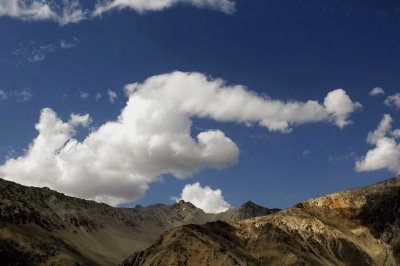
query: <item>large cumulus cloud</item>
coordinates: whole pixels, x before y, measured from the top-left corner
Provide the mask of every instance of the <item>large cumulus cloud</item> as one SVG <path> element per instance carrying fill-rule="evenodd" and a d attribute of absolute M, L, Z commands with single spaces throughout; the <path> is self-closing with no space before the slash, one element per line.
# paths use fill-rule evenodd
<path fill-rule="evenodd" d="M 294 125 L 323 121 L 333 123 L 340 127 L 349 123 L 347 116 L 358 107 L 359 103 L 353 103 L 345 92 L 339 89 L 329 93 L 322 105 L 316 101 L 299 102 L 295 101 L 287 102 L 262 97 L 240 85 L 229 86 L 219 79 L 209 79 L 201 73 L 175 72 L 152 77 L 141 83 L 128 84 L 125 89 L 129 96 L 128 102 L 116 120 L 107 122 L 92 132 L 80 142 L 74 136 L 78 126 L 87 126 L 91 120 L 89 115 L 72 115 L 69 121 L 63 122 L 52 109 L 46 108 L 42 110 L 39 121 L 36 125 L 38 136 L 34 139 L 24 155 L 7 160 L 0 168 L 0 176 L 26 185 L 45 186 L 72 195 L 104 202 L 114 205 L 124 202 L 136 200 L 144 194 L 150 184 L 165 174 L 171 174 L 178 178 L 188 178 L 204 167 L 221 168 L 234 164 L 238 161 L 239 150 L 235 143 L 220 130 L 210 130 L 202 132 L 195 136 L 191 135 L 192 117 L 208 118 L 223 122 L 253 123 L 272 131 L 289 132 Z"/>

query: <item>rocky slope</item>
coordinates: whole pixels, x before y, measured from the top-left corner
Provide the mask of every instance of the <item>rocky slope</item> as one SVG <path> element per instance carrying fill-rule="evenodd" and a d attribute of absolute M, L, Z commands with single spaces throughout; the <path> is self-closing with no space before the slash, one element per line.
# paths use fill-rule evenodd
<path fill-rule="evenodd" d="M 247 219 L 260 216 L 264 216 L 272 214 L 277 212 L 281 210 L 279 209 L 270 209 L 260 206 L 256 204 L 251 201 L 247 201 L 238 208 L 233 208 L 221 213 L 217 214 L 214 220 L 218 220 L 223 221 L 230 223 L 238 222 L 238 221 Z"/>
<path fill-rule="evenodd" d="M 167 231 L 150 248 L 135 253 L 125 260 L 123 265 L 400 265 L 400 178 L 395 178 L 371 186 L 345 191 L 306 201 L 287 209 L 271 215 L 245 220 L 232 224 L 221 222 L 207 223 L 203 225 L 184 225 Z"/>
<path fill-rule="evenodd" d="M 245 218 L 268 214 L 278 210 L 270 210 L 251 203 L 244 205 L 237 209 L 232 209 L 220 214 L 208 214 L 189 203 L 181 201 L 170 206 L 161 204 L 152 205 L 147 207 L 137 206 L 133 208 L 114 208 L 104 204 L 70 197 L 46 188 L 38 188 L 22 186 L 15 183 L 0 179 L 0 261 L 6 265 L 52 265 L 75 265 L 76 263 L 86 265 L 116 265 L 133 252 L 147 248 L 166 230 L 178 226 L 191 223 L 200 224 L 215 220 L 236 221 Z"/>

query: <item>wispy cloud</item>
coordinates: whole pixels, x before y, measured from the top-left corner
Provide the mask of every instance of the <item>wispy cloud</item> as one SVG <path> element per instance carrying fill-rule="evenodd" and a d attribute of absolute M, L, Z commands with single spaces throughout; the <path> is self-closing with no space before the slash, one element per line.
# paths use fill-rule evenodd
<path fill-rule="evenodd" d="M 67 49 L 75 47 L 79 43 L 79 39 L 75 38 L 77 37 L 72 37 L 74 38 L 70 41 L 69 41 L 62 39 L 59 41 L 59 45 L 60 49 Z"/>
<path fill-rule="evenodd" d="M 109 90 L 108 88 L 107 93 L 110 103 L 114 103 L 118 96 L 116 92 L 110 89 Z"/>
<path fill-rule="evenodd" d="M 7 94 L 4 90 L 0 89 L 0 100 L 6 100 L 8 96 L 7 95 Z"/>
<path fill-rule="evenodd" d="M 75 47 L 79 43 L 78 39 L 74 37 L 69 42 L 63 39 L 53 43 L 39 44 L 37 42 L 30 40 L 32 41 L 23 42 L 19 43 L 18 48 L 14 49 L 11 53 L 14 58 L 6 61 L 12 62 L 17 65 L 27 62 L 33 63 L 43 61 L 47 58 L 48 55 L 62 50 L 69 49 Z"/>
<path fill-rule="evenodd" d="M 217 10 L 227 14 L 231 14 L 235 12 L 235 2 L 232 0 L 151 0 L 153 1 L 145 0 L 104 0 L 97 4 L 93 12 L 94 16 L 100 15 L 105 12 L 112 10 L 119 10 L 127 8 L 131 9 L 139 13 L 143 13 L 151 11 L 158 11 L 163 10 L 169 8 L 178 4 L 183 4 L 190 5 L 194 6 L 198 8 L 207 8 Z"/>
<path fill-rule="evenodd" d="M 79 0 L 64 0 L 60 1 L 46 0 L 0 0 L 0 16 L 7 16 L 25 21 L 41 21 L 45 20 L 57 22 L 61 25 L 80 22 L 86 18 L 89 12 L 82 7 Z"/>
<path fill-rule="evenodd" d="M 400 93 L 396 93 L 392 95 L 387 97 L 384 102 L 387 106 L 393 106 L 397 108 L 400 108 Z"/>
<path fill-rule="evenodd" d="M 26 88 L 24 89 L 20 89 L 9 92 L 7 92 L 4 90 L 0 89 L 0 101 L 2 101 L 14 98 L 17 102 L 22 102 L 20 103 L 26 102 L 32 98 L 33 94 L 31 90 L 32 89 Z"/>
<path fill-rule="evenodd" d="M 28 88 L 25 89 L 17 90 L 13 92 L 13 96 L 16 98 L 18 102 L 25 102 L 31 99 L 33 95 L 30 89 Z"/>
<path fill-rule="evenodd" d="M 352 151 L 345 154 L 337 156 L 329 156 L 328 159 L 330 161 L 342 161 L 340 160 L 349 161 L 353 161 L 353 162 L 360 159 L 360 157 L 353 151 Z"/>
<path fill-rule="evenodd" d="M 382 95 L 386 93 L 385 92 L 383 88 L 379 87 L 376 87 L 372 89 L 369 93 L 370 96 L 374 96 L 382 94 Z"/>
<path fill-rule="evenodd" d="M 88 9 L 83 7 L 83 0 L 62 0 L 58 1 L 54 0 L 0 0 L 0 16 L 6 16 L 26 21 L 52 21 L 62 25 L 73 23 L 77 23 L 95 17 L 112 10 L 130 9 L 140 13 L 163 10 L 179 4 L 190 5 L 199 8 L 206 8 L 220 11 L 227 14 L 231 14 L 235 12 L 235 2 L 232 0 L 99 0 Z"/>
<path fill-rule="evenodd" d="M 90 95 L 88 92 L 80 91 L 79 92 L 79 97 L 83 99 L 87 99 Z"/>
<path fill-rule="evenodd" d="M 98 101 L 102 98 L 102 93 L 96 93 L 95 96 L 95 100 Z"/>

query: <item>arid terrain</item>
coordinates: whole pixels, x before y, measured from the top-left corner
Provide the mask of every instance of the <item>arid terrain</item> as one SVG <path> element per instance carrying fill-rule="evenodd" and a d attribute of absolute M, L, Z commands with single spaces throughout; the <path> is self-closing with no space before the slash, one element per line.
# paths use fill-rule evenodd
<path fill-rule="evenodd" d="M 152 205 L 147 207 L 137 206 L 133 208 L 114 208 L 107 205 L 66 196 L 46 188 L 27 187 L 0 179 L 1 212 L 0 235 L 1 261 L 8 265 L 116 265 L 120 264 L 127 265 L 398 265 L 400 261 L 400 178 L 395 178 L 374 185 L 345 191 L 302 202 L 285 210 L 267 209 L 248 201 L 238 208 L 234 208 L 220 214 L 207 214 L 190 203 L 182 201 L 170 206 L 161 204 Z"/>
<path fill-rule="evenodd" d="M 245 220 L 230 224 L 221 221 L 208 223 L 201 225 L 185 225 L 169 230 L 160 237 L 156 243 L 146 250 L 135 253 L 125 261 L 123 265 L 400 265 L 400 178 L 394 178 L 372 186 L 349 190 L 306 201 L 274 214 Z"/>
<path fill-rule="evenodd" d="M 171 206 L 160 204 L 152 205 L 147 207 L 137 206 L 133 208 L 113 208 L 108 205 L 66 196 L 46 188 L 38 188 L 22 186 L 15 183 L 0 179 L 0 260 L 10 265 L 34 264 L 39 265 L 75 265 L 76 263 L 86 265 L 115 265 L 120 263 L 132 253 L 149 247 L 165 230 L 186 224 L 203 224 L 207 222 L 221 220 L 229 222 L 233 222 L 252 217 L 271 214 L 280 210 L 264 208 L 248 201 L 239 208 L 234 208 L 220 214 L 209 214 L 189 203 L 182 201 Z"/>

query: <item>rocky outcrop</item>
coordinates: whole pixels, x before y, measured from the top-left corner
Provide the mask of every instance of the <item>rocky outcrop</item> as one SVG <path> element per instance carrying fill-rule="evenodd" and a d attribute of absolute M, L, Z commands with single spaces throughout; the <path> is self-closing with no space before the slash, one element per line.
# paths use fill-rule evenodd
<path fill-rule="evenodd" d="M 122 265 L 179 265 L 186 262 L 195 265 L 399 265 L 400 222 L 400 178 L 395 178 L 369 187 L 364 187 L 332 194 L 303 202 L 285 210 L 266 216 L 243 220 L 233 224 L 213 223 L 200 226 L 182 226 L 168 231 L 151 247 L 143 251 L 135 253 L 125 261 Z M 181 247 L 178 252 L 175 247 Z"/>
<path fill-rule="evenodd" d="M 251 201 L 247 201 L 238 208 L 234 208 L 230 209 L 225 212 L 217 214 L 215 220 L 219 220 L 224 221 L 231 223 L 238 222 L 238 221 L 247 219 L 260 216 L 264 216 L 272 214 L 277 212 L 281 210 L 279 209 L 271 209 L 260 206 Z"/>

